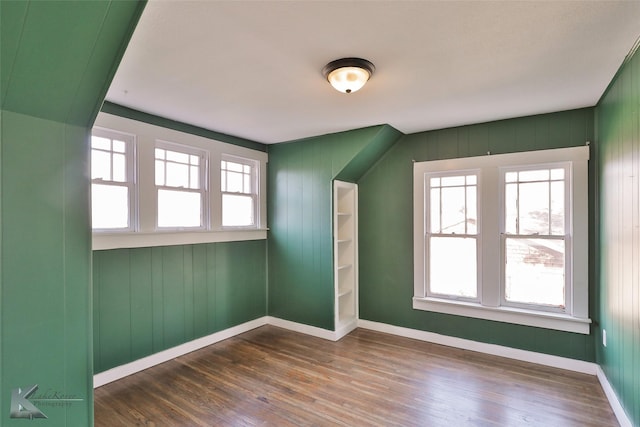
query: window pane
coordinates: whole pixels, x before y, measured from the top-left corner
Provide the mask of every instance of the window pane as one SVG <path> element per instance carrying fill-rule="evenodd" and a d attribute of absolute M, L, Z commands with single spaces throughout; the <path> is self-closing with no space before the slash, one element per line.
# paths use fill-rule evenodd
<path fill-rule="evenodd" d="M 506 263 L 505 270 L 505 297 L 507 301 L 513 302 L 561 307 L 565 307 L 565 282 L 564 267 L 565 241 L 558 239 L 517 239 L 507 238 L 505 242 Z"/>
<path fill-rule="evenodd" d="M 506 184 L 505 189 L 505 233 L 517 234 L 517 190 L 518 184 Z"/>
<path fill-rule="evenodd" d="M 226 192 L 242 192 L 243 176 L 241 173 L 227 172 L 227 176 L 226 185 L 227 185 Z"/>
<path fill-rule="evenodd" d="M 119 153 L 125 153 L 125 142 L 123 141 L 117 140 L 113 140 L 113 151 Z"/>
<path fill-rule="evenodd" d="M 545 235 L 549 233 L 549 186 L 548 182 L 539 182 L 537 183 L 524 183 L 519 185 L 519 198 L 518 202 L 519 208 L 519 234 L 532 234 L 537 233 Z"/>
<path fill-rule="evenodd" d="M 200 193 L 175 191 L 170 190 L 158 189 L 158 227 L 199 227 L 202 225 L 201 218 L 201 198 Z"/>
<path fill-rule="evenodd" d="M 440 188 L 436 188 L 431 190 L 430 201 L 430 233 L 441 233 L 440 222 Z"/>
<path fill-rule="evenodd" d="M 110 185 L 92 184 L 92 227 L 96 229 L 106 229 L 129 228 L 129 202 L 128 187 Z"/>
<path fill-rule="evenodd" d="M 545 181 L 549 180 L 549 169 L 544 169 L 542 170 L 520 171 L 519 174 L 519 182 L 528 181 Z"/>
<path fill-rule="evenodd" d="M 222 226 L 247 226 L 254 225 L 254 218 L 253 199 L 249 196 L 223 194 L 222 199 Z"/>
<path fill-rule="evenodd" d="M 155 184 L 157 185 L 161 185 L 161 186 L 165 185 L 165 177 L 164 168 L 165 162 L 161 160 L 156 160 L 155 163 Z"/>
<path fill-rule="evenodd" d="M 199 167 L 197 166 L 191 166 L 190 169 L 190 188 L 195 189 L 199 189 L 200 187 Z"/>
<path fill-rule="evenodd" d="M 432 293 L 460 297 L 477 298 L 477 247 L 476 238 L 433 237 L 430 239 L 429 264 L 429 288 Z"/>
<path fill-rule="evenodd" d="M 442 177 L 442 186 L 457 186 L 464 185 L 465 183 L 465 177 L 463 176 L 451 176 L 447 177 Z"/>
<path fill-rule="evenodd" d="M 467 229 L 466 234 L 477 234 L 477 187 L 473 186 L 466 187 L 467 195 L 466 214 Z"/>
<path fill-rule="evenodd" d="M 230 171 L 238 172 L 242 172 L 243 170 L 243 165 L 238 163 L 232 162 L 226 162 L 226 169 Z"/>
<path fill-rule="evenodd" d="M 189 161 L 189 155 L 185 153 L 178 152 L 174 151 L 166 150 L 166 159 L 172 161 L 180 163 L 188 163 Z"/>
<path fill-rule="evenodd" d="M 551 179 L 554 180 L 563 180 L 564 178 L 564 174 L 565 170 L 562 168 L 558 168 L 560 169 L 552 169 L 551 172 Z"/>
<path fill-rule="evenodd" d="M 91 178 L 96 179 L 111 180 L 111 156 L 109 152 L 105 152 L 96 150 L 92 150 L 91 155 Z"/>
<path fill-rule="evenodd" d="M 107 151 L 111 151 L 111 140 L 107 138 L 98 137 L 96 136 L 92 136 L 91 140 L 91 144 L 92 148 L 97 149 L 105 150 Z"/>
<path fill-rule="evenodd" d="M 158 159 L 165 159 L 165 150 L 157 148 L 155 150 L 155 158 Z"/>
<path fill-rule="evenodd" d="M 441 203 L 442 211 L 442 233 L 450 233 L 465 234 L 465 187 L 443 187 L 441 194 L 442 199 Z"/>
<path fill-rule="evenodd" d="M 120 182 L 126 182 L 126 160 L 124 154 L 119 154 L 115 153 L 113 156 L 113 181 Z"/>
<path fill-rule="evenodd" d="M 189 188 L 189 169 L 188 165 L 168 162 L 166 164 L 166 179 L 165 186 L 178 187 Z"/>
<path fill-rule="evenodd" d="M 564 226 L 565 228 L 564 219 L 565 215 L 564 196 L 564 181 L 556 181 L 550 183 L 551 189 L 551 235 L 565 235 Z"/>
<path fill-rule="evenodd" d="M 243 193 L 248 194 L 252 193 L 251 192 L 251 175 L 249 174 L 244 174 L 244 180 L 243 189 Z"/>
<path fill-rule="evenodd" d="M 517 182 L 518 174 L 517 172 L 507 172 L 505 175 L 505 182 Z"/>
<path fill-rule="evenodd" d="M 195 165 L 199 165 L 199 157 L 194 155 L 191 155 L 190 158 L 190 164 Z"/>

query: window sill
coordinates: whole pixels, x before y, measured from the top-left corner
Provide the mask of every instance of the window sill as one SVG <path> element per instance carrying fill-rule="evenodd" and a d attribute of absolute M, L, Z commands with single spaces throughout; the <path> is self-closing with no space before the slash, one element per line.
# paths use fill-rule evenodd
<path fill-rule="evenodd" d="M 540 312 L 508 307 L 488 307 L 473 303 L 445 300 L 433 298 L 427 298 L 413 297 L 413 309 L 429 311 L 495 321 L 529 326 L 564 331 L 589 335 L 591 320 L 573 317 L 568 315 L 558 313 Z"/>
<path fill-rule="evenodd" d="M 234 230 L 208 231 L 186 231 L 182 232 L 170 231 L 161 231 L 153 233 L 107 233 L 101 232 L 93 233 L 92 240 L 92 250 L 103 250 L 125 248 L 147 247 L 210 243 L 255 240 L 263 240 L 267 238 L 267 229 L 236 229 Z"/>

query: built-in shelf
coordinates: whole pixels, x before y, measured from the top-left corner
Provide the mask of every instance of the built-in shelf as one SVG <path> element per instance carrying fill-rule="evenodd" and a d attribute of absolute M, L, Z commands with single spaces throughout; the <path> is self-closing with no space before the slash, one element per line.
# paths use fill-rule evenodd
<path fill-rule="evenodd" d="M 358 299 L 357 292 L 358 286 L 357 251 L 357 184 L 334 181 L 334 269 L 335 291 L 335 329 L 339 336 L 344 336 L 356 327 L 358 315 Z"/>

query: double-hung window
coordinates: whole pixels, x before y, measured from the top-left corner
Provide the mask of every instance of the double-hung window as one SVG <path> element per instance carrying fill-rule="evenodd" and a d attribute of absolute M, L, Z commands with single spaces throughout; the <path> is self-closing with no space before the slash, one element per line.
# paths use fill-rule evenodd
<path fill-rule="evenodd" d="M 426 259 L 429 274 L 427 295 L 432 296 L 442 296 L 448 298 L 473 301 L 478 301 L 478 246 L 477 171 L 459 171 L 454 174 L 446 173 L 425 174 L 430 209 L 425 212 L 426 234 Z"/>
<path fill-rule="evenodd" d="M 566 292 L 570 289 L 570 272 L 566 258 L 571 258 L 571 249 L 568 245 L 570 231 L 567 226 L 571 223 L 567 215 L 570 211 L 565 194 L 570 194 L 570 162 L 531 166 L 524 168 L 505 168 L 500 172 L 501 186 L 504 197 L 504 213 L 502 222 L 501 243 L 502 263 L 504 267 L 503 278 L 503 305 L 549 311 L 564 312 L 570 299 Z"/>
<path fill-rule="evenodd" d="M 581 333 L 589 333 L 588 304 L 588 147 L 571 148 L 414 163 L 414 290 L 413 307 L 417 309 Z"/>
<path fill-rule="evenodd" d="M 133 231 L 135 227 L 135 175 L 134 171 L 135 143 L 135 136 L 99 128 L 93 128 L 91 142 L 92 216 L 92 227 L 94 231 Z"/>
<path fill-rule="evenodd" d="M 189 147 L 169 143 L 157 142 L 155 150 L 155 180 L 157 199 L 157 225 L 158 229 L 167 228 L 204 228 L 205 209 L 207 205 L 206 176 L 207 157 L 206 152 Z"/>
<path fill-rule="evenodd" d="M 258 186 L 257 179 L 258 174 L 257 167 L 257 162 L 247 159 L 225 155 L 222 159 L 220 168 L 221 172 L 222 216 L 222 227 L 255 227 L 257 215 L 257 190 Z"/>

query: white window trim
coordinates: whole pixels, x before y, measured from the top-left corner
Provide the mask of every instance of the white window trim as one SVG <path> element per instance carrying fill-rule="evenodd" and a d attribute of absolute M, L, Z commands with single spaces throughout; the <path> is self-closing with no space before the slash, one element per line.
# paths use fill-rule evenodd
<path fill-rule="evenodd" d="M 589 146 L 515 153 L 414 163 L 414 287 L 413 308 L 417 309 L 483 319 L 585 334 L 589 334 L 591 321 L 588 317 L 588 171 Z M 501 262 L 500 249 L 500 204 L 498 187 L 499 167 L 561 162 L 572 161 L 571 178 L 574 193 L 569 196 L 573 214 L 571 235 L 573 249 L 571 262 L 573 277 L 573 283 L 571 295 L 571 311 L 566 313 L 547 312 L 500 305 Z M 430 172 L 467 169 L 481 169 L 482 194 L 477 195 L 480 201 L 479 221 L 483 224 L 480 246 L 482 278 L 479 291 L 482 295 L 482 304 L 445 299 L 427 297 L 425 281 L 425 231 L 424 210 L 426 205 L 424 174 Z M 495 183 L 494 191 L 486 191 L 487 183 Z"/>
<path fill-rule="evenodd" d="M 252 240 L 263 240 L 267 238 L 266 195 L 266 164 L 269 159 L 267 153 L 190 134 L 101 112 L 94 123 L 96 127 L 111 129 L 136 136 L 137 199 L 138 205 L 138 226 L 135 232 L 94 232 L 92 246 L 94 250 L 207 243 Z M 210 190 L 209 202 L 210 222 L 208 229 L 198 230 L 189 229 L 179 230 L 156 229 L 156 198 L 155 194 L 154 153 L 156 140 L 169 141 L 209 152 L 209 180 L 207 185 Z M 256 161 L 259 166 L 259 189 L 258 216 L 255 227 L 238 229 L 221 227 L 220 200 L 215 193 L 220 194 L 220 178 L 219 165 L 223 154 Z"/>
<path fill-rule="evenodd" d="M 260 198 L 258 193 L 260 186 L 260 162 L 253 159 L 223 153 L 220 160 L 232 162 L 250 166 L 252 169 L 252 173 L 251 177 L 252 181 L 252 193 L 239 193 L 243 195 L 251 196 L 253 200 L 254 213 L 254 222 L 257 223 L 259 222 L 261 206 L 259 202 Z M 226 230 L 248 230 L 255 229 L 257 225 L 241 226 L 226 226 L 222 225 L 222 201 L 218 206 L 220 218 L 221 229 Z M 220 193 L 219 199 L 222 200 L 222 194 L 234 194 L 236 193 L 223 192 L 220 185 L 214 190 Z"/>
<path fill-rule="evenodd" d="M 126 171 L 127 179 L 125 183 L 120 183 L 113 181 L 91 180 L 91 184 L 100 184 L 127 187 L 129 190 L 129 208 L 128 217 L 129 227 L 125 228 L 99 228 L 93 229 L 93 232 L 100 233 L 117 233 L 117 234 L 134 232 L 138 229 L 137 216 L 137 196 L 136 163 L 136 135 L 128 133 L 100 127 L 94 127 L 91 132 L 91 136 L 107 138 L 112 140 L 117 139 L 125 142 L 126 149 L 125 153 L 126 157 Z M 90 152 L 93 147 L 90 146 Z"/>
<path fill-rule="evenodd" d="M 156 200 L 155 203 L 155 231 L 207 231 L 210 227 L 210 198 L 209 183 L 207 179 L 209 174 L 209 151 L 173 142 L 161 140 L 156 140 L 154 148 L 154 183 Z M 191 155 L 198 156 L 201 160 L 199 167 L 199 189 L 184 188 L 168 186 L 164 185 L 160 186 L 155 183 L 155 148 Z M 200 226 L 194 226 L 190 227 L 184 226 L 164 226 L 162 227 L 158 225 L 158 203 L 158 190 L 181 191 L 195 193 L 199 193 L 201 197 Z"/>

